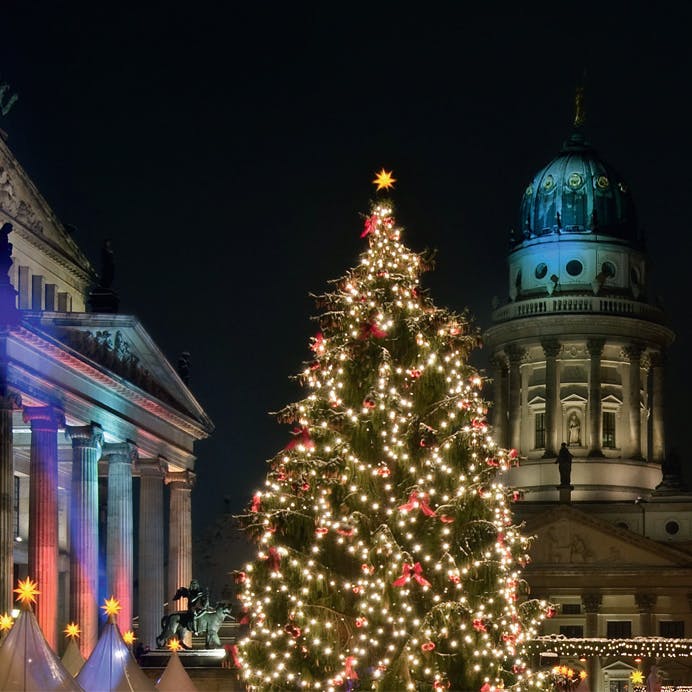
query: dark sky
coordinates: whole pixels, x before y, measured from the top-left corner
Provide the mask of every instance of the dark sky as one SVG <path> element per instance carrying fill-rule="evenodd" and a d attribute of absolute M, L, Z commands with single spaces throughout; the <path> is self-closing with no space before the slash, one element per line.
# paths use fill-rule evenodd
<path fill-rule="evenodd" d="M 319 292 L 353 265 L 362 246 L 360 213 L 368 209 L 374 170 L 390 166 L 399 180 L 395 200 L 407 243 L 415 249 L 438 248 L 438 267 L 427 283 L 437 304 L 461 310 L 468 305 L 481 327 L 489 327 L 491 297 L 507 295 L 506 256 L 508 231 L 516 222 L 521 195 L 534 173 L 552 158 L 571 129 L 574 86 L 587 71 L 587 136 L 630 184 L 648 242 L 656 295 L 662 296 L 678 338 L 671 354 L 668 394 L 668 442 L 682 451 L 692 377 L 690 366 L 690 167 L 692 163 L 689 18 L 661 2 L 637 13 L 631 3 L 605 3 L 591 11 L 587 3 L 516 4 L 511 12 L 490 3 L 420 3 L 407 13 L 400 3 L 369 4 L 362 12 L 357 3 L 184 3 L 99 3 L 2 0 L 0 34 L 0 78 L 9 81 L 21 99 L 0 124 L 9 134 L 9 145 L 63 222 L 76 226 L 75 238 L 97 267 L 102 239 L 112 237 L 122 311 L 136 314 L 174 364 L 183 350 L 192 352 L 191 386 L 217 427 L 212 439 L 198 445 L 198 485 L 193 494 L 196 533 L 226 508 L 238 512 L 264 477 L 265 461 L 286 443 L 288 430 L 266 414 L 301 395 L 289 378 L 309 356 L 306 339 L 315 332 L 310 292 Z"/>

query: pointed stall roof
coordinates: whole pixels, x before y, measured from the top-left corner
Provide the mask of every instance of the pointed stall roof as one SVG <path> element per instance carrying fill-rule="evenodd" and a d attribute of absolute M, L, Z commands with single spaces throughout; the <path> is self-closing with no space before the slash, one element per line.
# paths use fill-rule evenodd
<path fill-rule="evenodd" d="M 8 634 L 0 648 L 0 689 L 4 691 L 45 692 L 54 690 L 77 691 L 82 690 L 58 657 L 52 650 L 45 639 L 32 610 L 27 606 L 22 609 L 13 627 Z"/>
<path fill-rule="evenodd" d="M 85 663 L 85 660 L 75 639 L 71 638 L 62 657 L 62 662 L 65 667 L 72 676 L 76 677 Z"/>
<path fill-rule="evenodd" d="M 86 692 L 143 692 L 156 690 L 154 684 L 140 668 L 123 640 L 119 630 L 112 617 L 110 617 L 93 651 L 77 676 L 77 681 Z"/>
<path fill-rule="evenodd" d="M 167 665 L 156 684 L 156 689 L 160 692 L 197 692 L 197 689 L 181 662 L 180 658 L 176 652 L 172 651 Z"/>

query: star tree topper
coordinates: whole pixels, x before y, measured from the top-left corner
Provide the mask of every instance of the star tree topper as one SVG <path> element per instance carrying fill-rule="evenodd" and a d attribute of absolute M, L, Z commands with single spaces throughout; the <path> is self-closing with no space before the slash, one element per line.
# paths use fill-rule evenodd
<path fill-rule="evenodd" d="M 378 191 L 383 189 L 387 190 L 393 188 L 396 180 L 393 176 L 393 171 L 386 171 L 383 166 L 380 172 L 376 173 L 376 178 L 372 181 L 376 186 L 376 190 Z"/>

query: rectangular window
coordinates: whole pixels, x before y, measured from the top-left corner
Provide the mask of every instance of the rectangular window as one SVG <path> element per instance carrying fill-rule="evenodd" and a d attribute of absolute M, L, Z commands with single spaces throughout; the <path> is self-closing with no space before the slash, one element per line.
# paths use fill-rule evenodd
<path fill-rule="evenodd" d="M 681 639 L 685 637 L 685 632 L 684 621 L 661 621 L 659 624 L 659 628 L 660 636 L 666 638 L 676 638 Z"/>
<path fill-rule="evenodd" d="M 577 615 L 581 614 L 581 604 L 575 603 L 566 603 L 561 605 L 561 614 L 566 615 Z"/>
<path fill-rule="evenodd" d="M 584 634 L 582 625 L 560 625 L 560 635 L 561 635 L 567 638 L 583 638 Z"/>
<path fill-rule="evenodd" d="M 32 283 L 31 304 L 31 310 L 40 311 L 43 307 L 42 303 L 43 299 L 43 285 L 44 277 L 41 275 L 33 275 L 31 278 Z"/>
<path fill-rule="evenodd" d="M 615 429 L 615 418 L 616 416 L 615 412 L 603 412 L 603 448 L 616 448 Z"/>
<path fill-rule="evenodd" d="M 535 413 L 535 441 L 534 448 L 539 449 L 545 449 L 545 413 Z"/>
<path fill-rule="evenodd" d="M 631 621 L 607 621 L 607 638 L 612 639 L 627 639 L 631 638 Z"/>

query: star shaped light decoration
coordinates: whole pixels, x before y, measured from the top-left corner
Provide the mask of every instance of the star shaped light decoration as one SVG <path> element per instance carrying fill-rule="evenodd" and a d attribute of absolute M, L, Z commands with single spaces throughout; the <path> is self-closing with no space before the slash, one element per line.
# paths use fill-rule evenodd
<path fill-rule="evenodd" d="M 14 589 L 14 593 L 18 594 L 17 599 L 21 604 L 26 606 L 36 602 L 36 596 L 40 594 L 37 588 L 37 583 L 33 581 L 28 577 L 23 581 L 19 579 L 18 588 Z"/>
<path fill-rule="evenodd" d="M 376 173 L 376 178 L 372 181 L 376 186 L 376 190 L 389 189 L 394 187 L 396 180 L 392 175 L 393 171 L 386 171 L 383 167 L 380 172 Z"/>
<path fill-rule="evenodd" d="M 6 632 L 10 630 L 14 624 L 14 620 L 11 615 L 7 614 L 8 613 L 3 613 L 0 617 L 0 632 Z"/>
<path fill-rule="evenodd" d="M 131 646 L 134 642 L 136 638 L 133 631 L 131 630 L 127 630 L 123 635 L 123 641 L 129 646 Z"/>
<path fill-rule="evenodd" d="M 72 639 L 76 639 L 80 636 L 81 632 L 80 626 L 76 623 L 68 623 L 63 633 L 68 637 Z"/>
<path fill-rule="evenodd" d="M 631 683 L 635 685 L 639 685 L 644 683 L 644 677 L 642 671 L 638 670 L 633 670 L 630 676 Z"/>
<path fill-rule="evenodd" d="M 107 616 L 114 616 L 118 614 L 122 607 L 117 599 L 116 600 L 112 594 L 111 597 L 105 600 L 103 606 L 101 606 Z"/>
<path fill-rule="evenodd" d="M 171 638 L 167 643 L 167 647 L 170 651 L 175 652 L 179 651 L 182 647 L 180 641 L 176 638 Z"/>

